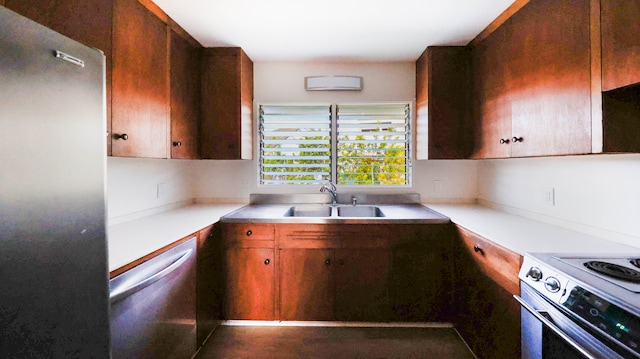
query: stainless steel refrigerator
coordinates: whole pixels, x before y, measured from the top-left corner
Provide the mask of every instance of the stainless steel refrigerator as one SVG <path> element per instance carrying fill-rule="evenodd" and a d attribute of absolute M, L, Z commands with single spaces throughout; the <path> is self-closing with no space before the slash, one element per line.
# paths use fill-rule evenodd
<path fill-rule="evenodd" d="M 105 203 L 106 147 L 105 92 L 105 58 L 101 52 L 78 43 L 35 23 L 0 6 L 0 358 L 109 358 L 109 306 Z"/>

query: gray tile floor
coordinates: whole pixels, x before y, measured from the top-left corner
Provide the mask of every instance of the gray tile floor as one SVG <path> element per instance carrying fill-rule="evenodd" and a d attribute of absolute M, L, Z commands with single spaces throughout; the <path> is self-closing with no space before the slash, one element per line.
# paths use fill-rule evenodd
<path fill-rule="evenodd" d="M 290 327 L 282 326 L 266 327 L 220 326 L 214 332 L 197 355 L 195 359 L 256 358 L 328 358 L 332 359 L 347 358 L 353 359 L 360 358 L 374 359 L 393 358 L 429 358 L 474 359 L 474 357 L 452 328 L 379 327 L 368 328 L 358 327 Z"/>

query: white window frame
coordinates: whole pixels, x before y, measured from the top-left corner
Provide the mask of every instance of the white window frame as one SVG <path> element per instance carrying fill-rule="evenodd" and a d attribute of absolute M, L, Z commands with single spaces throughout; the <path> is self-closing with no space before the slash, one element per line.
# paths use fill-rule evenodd
<path fill-rule="evenodd" d="M 394 105 L 407 105 L 410 112 L 407 125 L 408 129 L 407 133 L 408 139 L 406 161 L 406 183 L 395 185 L 361 185 L 337 184 L 341 187 L 345 187 L 355 189 L 396 189 L 411 188 L 413 184 L 413 152 L 415 138 L 413 129 L 415 116 L 414 109 L 414 103 L 411 101 L 371 101 L 367 102 L 333 102 L 313 103 L 299 102 L 301 103 L 281 102 L 264 102 L 260 103 L 256 102 L 255 112 L 256 116 L 255 136 L 256 140 L 255 146 L 256 150 L 257 184 L 258 188 L 267 188 L 271 189 L 286 188 L 306 188 L 319 185 L 321 182 L 310 184 L 263 184 L 261 178 L 262 164 L 261 141 L 261 133 L 260 128 L 261 124 L 260 113 L 261 106 L 330 106 L 331 112 L 331 182 L 337 183 L 338 172 L 337 169 L 338 165 L 337 156 L 338 148 L 337 144 L 338 130 L 338 121 L 337 110 L 339 106 Z"/>

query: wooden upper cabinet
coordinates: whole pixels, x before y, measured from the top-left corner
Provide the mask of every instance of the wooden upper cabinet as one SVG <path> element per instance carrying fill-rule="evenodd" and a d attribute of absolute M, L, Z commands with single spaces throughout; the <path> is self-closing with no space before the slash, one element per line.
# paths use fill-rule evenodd
<path fill-rule="evenodd" d="M 468 157 L 472 139 L 468 128 L 470 121 L 470 51 L 465 47 L 458 47 L 439 46 L 428 47 L 416 62 L 416 151 L 415 158 L 420 159 L 459 159 Z"/>
<path fill-rule="evenodd" d="M 511 157 L 581 154 L 591 153 L 591 64 L 590 41 L 590 0 L 536 0 L 530 2 L 511 18 L 511 31 L 512 57 L 509 65 L 511 69 L 511 86 L 512 132 Z"/>
<path fill-rule="evenodd" d="M 202 73 L 201 87 L 202 117 L 200 139 L 200 154 L 203 159 L 252 159 L 253 82 L 253 63 L 241 48 L 235 47 L 227 48 L 208 48 L 204 50 L 201 69 Z"/>
<path fill-rule="evenodd" d="M 85 45 L 99 49 L 106 55 L 106 87 L 107 109 L 107 130 L 110 134 L 111 101 L 111 71 L 112 49 L 112 0 L 2 0 L 0 4 L 4 5 L 9 9 L 33 20 Z M 107 140 L 107 152 L 111 155 L 111 141 L 110 136 Z"/>
<path fill-rule="evenodd" d="M 473 49 L 474 86 L 476 129 L 476 141 L 473 158 L 486 158 L 544 156 L 592 153 L 591 74 L 590 0 L 535 0 L 528 3 Z"/>
<path fill-rule="evenodd" d="M 145 7 L 136 0 L 114 0 L 113 59 L 112 129 L 112 156 L 133 157 L 167 158 L 169 146 L 168 116 L 169 110 L 169 77 L 168 26 Z"/>
<path fill-rule="evenodd" d="M 510 69 L 507 65 L 511 57 L 510 40 L 511 21 L 507 21 L 488 37 L 476 46 L 472 51 L 473 94 L 474 146 L 472 154 L 472 158 L 504 158 L 511 156 L 511 125 L 512 121 L 510 89 Z"/>
<path fill-rule="evenodd" d="M 640 83 L 640 26 L 637 25 L 640 18 L 640 0 L 601 0 L 602 65 L 602 76 L 603 92 L 632 84 Z"/>
<path fill-rule="evenodd" d="M 170 50 L 170 74 L 171 92 L 170 96 L 171 112 L 171 158 L 180 159 L 197 159 L 199 149 L 198 130 L 200 115 L 200 48 L 191 44 L 179 34 L 171 29 Z"/>

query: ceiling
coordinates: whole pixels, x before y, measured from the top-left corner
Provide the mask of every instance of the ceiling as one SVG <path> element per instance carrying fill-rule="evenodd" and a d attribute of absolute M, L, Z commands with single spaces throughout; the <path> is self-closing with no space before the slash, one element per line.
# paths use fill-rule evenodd
<path fill-rule="evenodd" d="M 287 61 L 354 62 L 378 62 L 415 61 L 428 45 L 465 45 L 478 34 L 515 0 L 269 0 L 154 0 L 155 3 L 205 47 L 226 46 L 241 46 L 254 62 Z"/>

